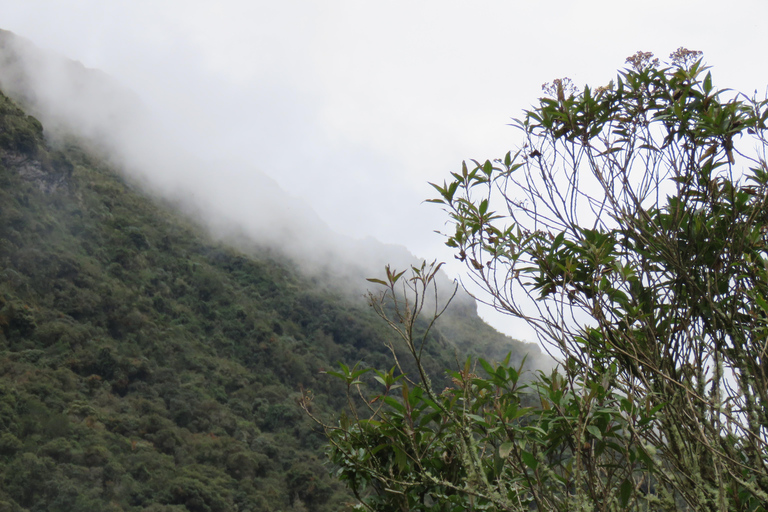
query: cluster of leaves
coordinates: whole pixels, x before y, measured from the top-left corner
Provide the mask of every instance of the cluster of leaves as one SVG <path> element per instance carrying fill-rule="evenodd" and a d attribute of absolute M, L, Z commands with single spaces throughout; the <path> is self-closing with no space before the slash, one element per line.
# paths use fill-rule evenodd
<path fill-rule="evenodd" d="M 637 53 L 609 86 L 579 91 L 566 79 L 544 85 L 548 95 L 517 124 L 526 139 L 521 149 L 500 159 L 466 166 L 436 190 L 454 228 L 447 241 L 496 308 L 529 322 L 562 362 L 559 373 L 544 375 L 527 386 L 540 403 L 535 409 L 524 408 L 517 368 L 480 362 L 482 378 L 468 362 L 450 389 L 436 394 L 428 379 L 419 378 L 397 400 L 388 393 L 363 396 L 370 414 L 327 427 L 333 456 L 364 507 L 376 510 L 680 510 L 764 510 L 768 499 L 768 442 L 766 336 L 768 329 L 768 166 L 766 162 L 768 103 L 716 89 L 699 53 L 680 48 L 665 68 L 649 53 Z M 385 300 L 393 301 L 398 274 L 387 273 Z M 430 281 L 416 271 L 411 282 L 421 291 Z M 420 312 L 402 303 L 399 311 Z"/>
<path fill-rule="evenodd" d="M 396 365 L 388 371 L 339 365 L 340 371 L 328 372 L 347 386 L 348 408 L 336 425 L 325 422 L 311 410 L 312 396 L 305 395 L 303 405 L 313 419 L 323 426 L 330 443 L 330 458 L 338 468 L 336 477 L 345 482 L 365 509 L 382 511 L 397 510 L 449 511 L 480 510 L 578 510 L 587 503 L 574 490 L 589 492 L 592 501 L 600 501 L 604 510 L 621 510 L 656 503 L 660 498 L 649 491 L 657 482 L 641 468 L 653 467 L 654 450 L 638 441 L 651 427 L 660 407 L 651 407 L 651 402 L 621 395 L 606 378 L 601 382 L 566 377 L 555 371 L 536 380 L 524 375 L 524 362 L 513 366 L 509 355 L 500 364 L 492 364 L 481 358 L 475 364 L 469 357 L 459 371 L 448 371 L 452 383 L 437 393 L 428 374 L 420 372 L 416 382 L 410 379 L 395 356 Z M 415 325 L 440 265 L 412 268 L 410 276 L 388 270 L 385 279 L 371 279 L 385 287 L 382 295 L 370 297 L 373 305 L 405 344 L 418 369 L 426 333 Z M 363 376 L 373 371 L 373 389 L 367 391 Z M 430 316 L 435 322 L 445 309 L 437 309 Z M 404 291 L 397 290 L 399 280 L 408 280 Z"/>
<path fill-rule="evenodd" d="M 195 511 L 256 510 L 340 510 L 350 493 L 329 477 L 323 463 L 323 438 L 296 404 L 301 386 L 315 390 L 317 410 L 328 412 L 343 407 L 343 387 L 318 375 L 339 359 L 363 359 L 379 366 L 387 361 L 383 329 L 362 301 L 359 306 L 322 289 L 279 257 L 262 252 L 247 256 L 208 240 L 199 229 L 142 196 L 101 161 L 70 140 L 55 149 L 46 145 L 40 124 L 0 94 L 0 466 L 0 509 L 12 511 L 162 510 Z M 448 348 L 434 348 L 428 358 L 432 367 L 444 366 L 452 355 Z"/>

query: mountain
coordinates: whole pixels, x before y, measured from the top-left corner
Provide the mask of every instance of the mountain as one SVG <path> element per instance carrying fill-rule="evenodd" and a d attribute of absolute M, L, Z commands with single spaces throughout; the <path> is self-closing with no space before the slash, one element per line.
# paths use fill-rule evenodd
<path fill-rule="evenodd" d="M 307 242 L 276 246 L 272 231 L 260 239 L 243 227 L 228 227 L 228 215 L 203 202 L 195 207 L 171 193 L 170 178 L 149 178 L 136 169 L 144 163 L 154 170 L 177 161 L 150 162 L 155 150 L 137 159 L 128 158 L 129 147 L 106 131 L 129 133 L 142 124 L 126 121 L 124 108 L 97 110 L 108 117 L 93 116 L 86 99 L 95 96 L 102 103 L 118 95 L 144 116 L 142 104 L 104 75 L 62 59 L 39 53 L 37 62 L 17 50 L 22 43 L 3 31 L 0 41 L 0 257 L 0 511 L 215 511 L 342 510 L 351 499 L 345 489 L 330 477 L 323 453 L 324 437 L 295 404 L 303 389 L 313 391 L 315 412 L 329 418 L 342 407 L 343 391 L 338 383 L 321 372 L 341 361 L 382 368 L 392 366 L 384 342 L 392 335 L 356 292 L 364 288 L 365 253 L 404 258 L 402 249 L 382 246 L 372 241 L 340 243 L 336 247 L 348 252 L 321 259 L 328 264 L 309 265 L 300 259 Z M 463 297 L 454 304 L 428 344 L 427 366 L 437 380 L 467 352 L 512 351 L 515 361 L 539 349 L 504 337 L 481 321 L 471 299 Z M 22 69 L 49 59 L 72 75 L 68 81 L 40 84 Z M 87 91 L 82 100 L 58 109 L 43 89 L 59 87 Z M 334 236 L 304 210 L 313 231 Z M 217 219 L 203 224 L 190 215 L 195 212 Z M 275 188 L 269 191 L 292 205 L 290 197 Z M 360 278 L 360 284 L 349 288 L 338 283 Z"/>
<path fill-rule="evenodd" d="M 205 146 L 206 142 L 159 118 L 135 95 L 104 73 L 39 48 L 30 42 L 0 29 L 0 88 L 44 124 L 48 140 L 59 142 L 77 138 L 77 143 L 120 169 L 124 177 L 156 197 L 173 202 L 175 207 L 196 218 L 216 238 L 249 250 L 255 245 L 278 250 L 311 273 L 344 272 L 347 282 L 365 282 L 363 278 L 382 271 L 386 263 L 404 268 L 414 262 L 414 257 L 403 247 L 382 244 L 372 239 L 354 240 L 335 233 L 301 200 L 280 189 L 276 182 L 248 162 L 231 161 L 227 154 L 217 154 L 213 160 L 189 146 Z M 355 293 L 364 293 L 364 289 L 354 289 Z"/>

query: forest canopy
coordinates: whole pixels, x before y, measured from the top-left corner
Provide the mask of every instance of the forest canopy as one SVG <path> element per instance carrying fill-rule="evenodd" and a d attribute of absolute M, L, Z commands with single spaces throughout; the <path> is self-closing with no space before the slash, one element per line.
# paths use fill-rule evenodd
<path fill-rule="evenodd" d="M 337 375 L 349 390 L 349 409 L 336 421 L 323 422 L 338 472 L 366 510 L 745 510 L 765 510 L 768 499 L 768 396 L 768 168 L 766 164 L 768 101 L 717 88 L 699 52 L 680 48 L 664 63 L 649 53 L 637 52 L 606 86 L 578 88 L 567 78 L 544 84 L 545 95 L 514 124 L 523 138 L 519 148 L 496 160 L 472 161 L 434 187 L 451 226 L 446 241 L 485 292 L 485 301 L 533 326 L 542 342 L 562 361 L 558 369 L 526 382 L 517 364 L 470 360 L 449 372 L 453 385 L 437 390 L 423 371 L 404 375 L 396 358 L 393 369 L 372 372 L 342 365 Z M 424 299 L 434 292 L 434 275 L 440 265 L 426 265 L 404 273 L 388 269 L 370 303 L 396 332 L 394 344 L 404 344 L 418 367 L 429 323 L 443 311 Z"/>

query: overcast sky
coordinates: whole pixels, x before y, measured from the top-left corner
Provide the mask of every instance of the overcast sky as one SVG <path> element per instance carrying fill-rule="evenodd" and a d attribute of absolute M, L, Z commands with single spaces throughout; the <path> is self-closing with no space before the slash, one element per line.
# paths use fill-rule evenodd
<path fill-rule="evenodd" d="M 432 194 L 427 181 L 441 181 L 465 159 L 498 158 L 518 144 L 518 133 L 506 125 L 540 96 L 542 82 L 567 75 L 579 85 L 608 83 L 627 56 L 641 49 L 664 57 L 681 45 L 704 52 L 718 86 L 763 93 L 768 83 L 766 64 L 768 1 L 664 1 L 627 2 L 607 1 L 374 1 L 146 0 L 0 0 L 0 26 L 90 67 L 103 70 L 137 93 L 148 106 L 174 127 L 194 152 L 212 160 L 221 155 L 253 164 L 315 210 L 334 230 L 357 238 L 374 237 L 384 242 L 402 244 L 422 258 L 452 258 L 432 230 L 441 229 L 443 220 L 438 208 L 421 202 Z M 531 338 L 521 327 L 495 320 L 495 324 L 516 337 Z"/>

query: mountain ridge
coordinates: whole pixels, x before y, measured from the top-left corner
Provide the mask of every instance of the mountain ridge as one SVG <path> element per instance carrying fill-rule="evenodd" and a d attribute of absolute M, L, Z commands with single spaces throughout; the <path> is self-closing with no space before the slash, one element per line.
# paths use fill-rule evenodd
<path fill-rule="evenodd" d="M 320 373 L 341 361 L 389 368 L 388 330 L 352 291 L 342 295 L 326 274 L 302 272 L 276 248 L 265 249 L 263 243 L 243 242 L 239 251 L 214 238 L 195 221 L 170 209 L 171 199 L 159 202 L 101 151 L 80 144 L 83 137 L 49 136 L 44 125 L 0 92 L 0 398 L 0 511 L 49 511 L 151 510 L 155 511 L 340 510 L 352 499 L 342 486 L 329 477 L 322 453 L 324 438 L 295 404 L 301 389 L 312 389 L 318 414 L 334 415 L 343 396 L 340 384 Z M 434 333 L 426 349 L 427 368 L 437 379 L 472 347 L 476 354 L 488 349 L 511 350 L 516 361 L 537 347 L 510 340 L 481 322 L 471 302 L 458 301 L 452 322 Z"/>
<path fill-rule="evenodd" d="M 207 226 L 215 237 L 219 232 L 233 244 L 244 238 L 268 247 L 277 247 L 311 272 L 314 268 L 313 261 L 322 253 L 324 262 L 339 261 L 339 267 L 364 265 L 366 277 L 389 264 L 404 267 L 417 261 L 403 246 L 382 243 L 370 237 L 357 240 L 335 233 L 304 202 L 281 189 L 274 180 L 251 165 L 227 161 L 224 154 L 218 162 L 193 162 L 197 157 L 154 126 L 159 122 L 137 96 L 103 73 L 39 48 L 32 43 L 7 31 L 0 30 L 0 89 L 35 116 L 46 126 L 48 138 L 54 141 L 74 135 L 78 144 L 98 152 L 155 197 L 169 201 Z M 197 188 L 184 186 L 193 174 L 206 175 L 206 197 L 197 197 Z M 267 206 L 248 212 L 232 210 L 234 204 L 250 204 L 268 199 Z M 245 174 L 249 180 L 241 186 L 218 187 L 219 182 L 236 179 Z M 149 162 L 136 155 L 141 153 L 164 158 L 159 162 Z M 241 221 L 244 217 L 253 222 L 253 227 Z M 170 150 L 158 150 L 156 146 L 168 146 Z M 244 196 L 233 198 L 232 193 Z M 308 253 L 316 257 L 305 258 Z"/>

